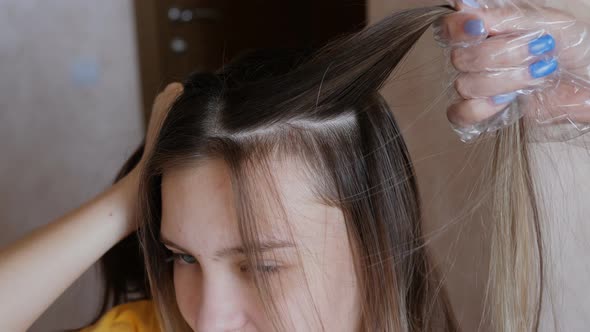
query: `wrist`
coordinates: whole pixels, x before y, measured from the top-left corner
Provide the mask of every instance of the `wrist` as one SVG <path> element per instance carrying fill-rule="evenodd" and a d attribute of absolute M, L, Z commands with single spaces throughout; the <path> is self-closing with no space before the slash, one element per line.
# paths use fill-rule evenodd
<path fill-rule="evenodd" d="M 140 174 L 141 169 L 138 165 L 130 172 L 114 185 L 116 188 L 117 195 L 124 203 L 124 207 L 127 212 L 126 217 L 127 221 L 125 227 L 125 236 L 137 230 L 136 210 L 137 208 Z"/>

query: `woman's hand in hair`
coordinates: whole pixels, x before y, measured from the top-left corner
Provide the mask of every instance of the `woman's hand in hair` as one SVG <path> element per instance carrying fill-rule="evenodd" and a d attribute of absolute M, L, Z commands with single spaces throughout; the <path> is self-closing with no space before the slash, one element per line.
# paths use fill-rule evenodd
<path fill-rule="evenodd" d="M 6 301 L 0 302 L 0 331 L 25 331 L 56 299 L 69 286 L 85 271 L 117 243 L 136 230 L 137 225 L 133 216 L 139 183 L 138 166 L 101 194 L 60 218 L 48 224 L 0 251 L 0 293 Z M 174 83 L 167 86 L 165 90 L 156 97 L 146 136 L 146 142 L 143 160 L 149 155 L 161 126 L 173 102 L 183 90 L 182 84 Z"/>
<path fill-rule="evenodd" d="M 542 123 L 561 123 L 567 121 L 576 125 L 590 122 L 590 25 L 571 14 L 557 9 L 536 6 L 527 1 L 520 1 L 518 6 L 507 1 L 500 7 L 493 8 L 494 1 L 464 0 L 454 6 L 460 11 L 442 18 L 435 26 L 435 38 L 441 46 L 450 48 L 451 64 L 460 72 L 455 82 L 455 88 L 462 99 L 448 108 L 448 118 L 454 125 L 467 127 L 491 119 L 518 98 L 521 112 Z"/>
<path fill-rule="evenodd" d="M 160 129 L 173 103 L 183 92 L 183 86 L 179 83 L 175 82 L 167 85 L 163 91 L 156 96 L 152 110 L 146 134 L 145 147 L 143 155 L 140 164 L 143 164 L 153 148 Z"/>

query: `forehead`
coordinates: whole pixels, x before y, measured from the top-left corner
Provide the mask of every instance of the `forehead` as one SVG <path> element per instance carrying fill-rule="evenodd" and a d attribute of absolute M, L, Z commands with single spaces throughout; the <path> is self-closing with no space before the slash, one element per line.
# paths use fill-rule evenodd
<path fill-rule="evenodd" d="M 179 242 L 194 245 L 200 249 L 218 247 L 222 245 L 237 245 L 241 243 L 238 228 L 238 220 L 236 211 L 230 170 L 226 163 L 221 160 L 209 160 L 194 167 L 175 170 L 164 174 L 162 181 L 162 234 Z M 259 236 L 287 240 L 285 236 L 294 237 L 296 242 L 304 241 L 320 234 L 327 236 L 326 232 L 341 234 L 344 230 L 344 224 L 336 221 L 343 219 L 340 210 L 323 204 L 314 195 L 310 181 L 301 164 L 289 161 L 276 161 L 269 164 L 276 186 L 272 192 L 267 188 L 268 180 L 251 178 L 247 182 L 256 185 L 244 194 L 256 196 L 251 198 L 261 204 L 251 207 L 256 214 L 265 206 L 264 214 L 266 221 L 256 220 L 261 226 Z M 279 196 L 281 203 L 281 208 L 271 203 Z M 253 177 L 265 176 L 265 174 L 252 174 Z"/>

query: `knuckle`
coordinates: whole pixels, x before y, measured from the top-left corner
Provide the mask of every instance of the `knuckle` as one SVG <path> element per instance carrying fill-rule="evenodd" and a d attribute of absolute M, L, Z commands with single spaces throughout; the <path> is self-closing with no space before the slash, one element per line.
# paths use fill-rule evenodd
<path fill-rule="evenodd" d="M 435 37 L 435 39 L 437 39 L 441 41 L 447 41 L 449 37 L 449 32 L 448 25 L 449 17 L 444 16 L 439 18 L 433 23 L 433 29 Z"/>
<path fill-rule="evenodd" d="M 455 105 L 448 110 L 447 113 L 447 117 L 448 121 L 455 125 L 463 127 L 469 125 L 469 116 L 467 115 L 463 106 L 464 102 L 459 104 Z"/>
<path fill-rule="evenodd" d="M 461 75 L 455 80 L 454 85 L 454 87 L 458 94 L 464 99 L 468 99 L 470 98 L 469 85 L 468 80 L 466 75 Z"/>
<path fill-rule="evenodd" d="M 459 71 L 467 71 L 467 66 L 464 55 L 465 51 L 461 48 L 458 48 L 451 51 L 451 55 L 450 56 L 451 60 L 451 64 Z"/>
<path fill-rule="evenodd" d="M 476 107 L 472 102 L 468 101 L 464 101 L 456 105 L 450 109 L 447 113 L 447 117 L 450 122 L 458 126 L 466 127 L 473 125 L 481 121 L 486 120 L 482 116 L 478 114 L 474 108 Z"/>

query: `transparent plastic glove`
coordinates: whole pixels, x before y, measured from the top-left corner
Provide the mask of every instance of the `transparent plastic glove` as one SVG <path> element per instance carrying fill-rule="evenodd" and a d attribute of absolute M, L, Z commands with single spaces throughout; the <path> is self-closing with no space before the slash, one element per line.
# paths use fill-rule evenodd
<path fill-rule="evenodd" d="M 514 123 L 524 116 L 543 126 L 559 127 L 558 131 L 546 131 L 547 137 L 561 140 L 575 137 L 590 131 L 590 24 L 576 18 L 574 14 L 542 6 L 527 0 L 464 0 L 454 5 L 459 11 L 442 18 L 434 26 L 435 40 L 445 49 L 450 68 L 457 71 L 452 80 L 460 100 L 452 104 L 447 110 L 448 118 L 463 141 L 471 141 L 487 132 L 492 132 Z"/>

